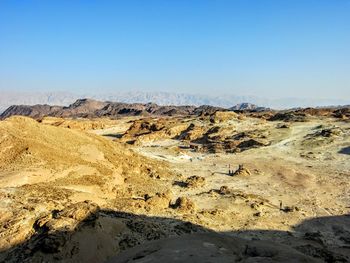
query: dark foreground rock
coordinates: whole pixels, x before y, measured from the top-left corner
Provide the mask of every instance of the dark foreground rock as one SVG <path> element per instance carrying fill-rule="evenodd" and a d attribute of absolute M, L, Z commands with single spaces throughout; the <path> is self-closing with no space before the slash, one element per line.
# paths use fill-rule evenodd
<path fill-rule="evenodd" d="M 118 255 L 106 262 L 112 263 L 143 262 L 189 262 L 193 263 L 198 262 L 219 262 L 223 263 L 228 262 L 323 262 L 307 256 L 289 247 L 266 241 L 250 241 L 226 235 L 213 233 L 201 233 L 159 240 L 137 246 Z"/>

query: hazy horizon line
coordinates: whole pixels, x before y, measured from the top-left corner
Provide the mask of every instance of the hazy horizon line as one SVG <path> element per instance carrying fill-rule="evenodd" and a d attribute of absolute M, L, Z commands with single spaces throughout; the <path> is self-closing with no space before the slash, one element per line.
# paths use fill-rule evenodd
<path fill-rule="evenodd" d="M 7 90 L 0 93 L 0 112 L 2 112 L 12 105 L 33 105 L 42 104 L 62 106 L 67 106 L 73 103 L 77 100 L 86 98 L 104 101 L 126 103 L 154 103 L 160 105 L 173 105 L 177 106 L 184 105 L 198 106 L 203 105 L 208 105 L 226 108 L 232 107 L 238 104 L 247 103 L 253 104 L 262 107 L 279 110 L 284 110 L 296 108 L 319 107 L 338 107 L 350 105 L 350 100 L 342 99 L 334 99 L 330 98 L 326 99 L 288 97 L 276 99 L 274 98 L 266 98 L 255 96 L 234 95 L 230 94 L 223 95 L 219 94 L 215 96 L 211 95 L 196 93 L 181 93 L 162 91 L 141 91 L 137 90 L 101 92 L 74 92 L 61 90 L 49 91 L 31 91 Z"/>
<path fill-rule="evenodd" d="M 68 89 L 44 90 L 33 90 L 19 89 L 15 90 L 7 89 L 2 89 L 0 96 L 5 93 L 21 93 L 23 94 L 28 93 L 32 94 L 39 93 L 37 94 L 64 93 L 80 96 L 92 96 L 107 95 L 130 94 L 134 93 L 151 94 L 163 94 L 195 96 L 199 96 L 215 98 L 225 96 L 231 96 L 245 98 L 252 98 L 268 100 L 287 100 L 289 99 L 306 100 L 322 101 L 329 100 L 333 100 L 348 101 L 350 104 L 350 98 L 336 97 L 318 97 L 318 98 L 306 96 L 279 96 L 275 97 L 269 96 L 262 96 L 251 94 L 246 94 L 230 92 L 217 92 L 215 95 L 210 93 L 202 92 L 178 92 L 172 91 L 152 90 L 144 91 L 140 89 L 118 90 L 102 90 L 98 92 L 89 90 L 85 91 L 72 91 Z"/>

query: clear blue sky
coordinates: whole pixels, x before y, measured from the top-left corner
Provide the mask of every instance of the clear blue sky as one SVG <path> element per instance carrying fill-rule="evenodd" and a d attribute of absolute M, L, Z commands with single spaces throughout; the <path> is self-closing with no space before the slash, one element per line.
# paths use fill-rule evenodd
<path fill-rule="evenodd" d="M 184 92 L 214 94 L 221 93 L 278 97 L 350 98 L 350 0 L 279 0 L 273 1 L 255 0 L 227 0 L 197 1 L 193 0 L 87 1 L 28 1 L 0 0 L 0 90 L 64 90 L 97 92 L 130 90 Z"/>

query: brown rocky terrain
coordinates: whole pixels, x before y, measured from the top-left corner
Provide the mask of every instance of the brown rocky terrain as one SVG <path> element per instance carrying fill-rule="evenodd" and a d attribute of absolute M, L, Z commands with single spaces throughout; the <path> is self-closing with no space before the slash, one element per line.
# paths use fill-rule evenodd
<path fill-rule="evenodd" d="M 218 108 L 210 106 L 203 106 L 199 107 L 189 106 L 162 106 L 152 103 L 143 104 L 141 103 L 131 103 L 105 102 L 89 99 L 80 99 L 66 107 L 62 106 L 36 105 L 32 106 L 26 105 L 14 105 L 5 110 L 0 116 L 0 119 L 4 119 L 13 116 L 18 115 L 31 117 L 37 119 L 39 119 L 45 116 L 73 118 L 77 118 L 81 117 L 85 118 L 89 117 L 90 118 L 109 117 L 113 118 L 121 116 L 145 116 L 152 115 L 159 116 L 163 115 L 167 116 L 199 114 L 204 112 L 211 111 Z"/>
<path fill-rule="evenodd" d="M 125 103 L 119 102 L 101 101 L 90 99 L 79 99 L 68 106 L 52 106 L 44 104 L 42 105 L 38 104 L 33 106 L 27 105 L 13 105 L 8 108 L 0 115 L 0 119 L 4 119 L 9 117 L 18 115 L 31 117 L 36 119 L 40 119 L 45 116 L 71 118 L 98 118 L 102 117 L 115 118 L 129 116 L 189 116 L 187 115 L 202 116 L 212 115 L 216 112 L 230 112 L 243 113 L 249 116 L 268 119 L 274 121 L 303 121 L 309 116 L 316 116 L 333 117 L 345 120 L 349 120 L 350 116 L 350 106 L 345 106 L 341 107 L 307 108 L 278 111 L 248 103 L 241 103 L 229 108 L 225 108 L 206 105 L 198 106 L 200 107 L 192 106 L 158 105 L 154 103 Z"/>
<path fill-rule="evenodd" d="M 121 109 L 115 106 L 110 120 L 105 113 L 102 118 L 78 118 L 90 113 L 90 107 L 95 112 L 111 105 L 92 102 L 88 106 L 83 102 L 76 104 L 74 116 L 64 114 L 54 118 L 50 113 L 34 116 L 37 120 L 25 117 L 10 117 L 0 122 L 0 261 L 7 262 L 240 262 L 350 262 L 349 172 L 350 166 L 350 126 L 345 109 L 308 109 L 277 112 L 236 112 L 204 107 L 193 109 L 197 113 L 190 115 L 187 107 L 182 108 L 182 114 L 164 114 L 152 109 L 151 114 L 134 114 L 121 118 L 112 117 Z"/>

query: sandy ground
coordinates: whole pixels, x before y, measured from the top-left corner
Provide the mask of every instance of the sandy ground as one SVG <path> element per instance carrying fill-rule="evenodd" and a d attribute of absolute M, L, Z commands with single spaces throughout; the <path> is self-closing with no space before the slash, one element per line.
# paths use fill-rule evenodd
<path fill-rule="evenodd" d="M 349 193 L 350 155 L 340 153 L 343 148 L 350 144 L 349 136 L 328 144 L 312 148 L 301 143 L 308 134 L 312 134 L 319 125 L 333 125 L 331 120 L 319 121 L 315 120 L 305 123 L 294 123 L 287 132 L 272 134 L 273 138 L 277 142 L 269 146 L 249 150 L 236 154 L 227 154 L 223 153 L 213 154 L 199 153 L 187 150 L 174 151 L 180 144 L 179 140 L 157 140 L 144 146 L 135 149 L 138 153 L 154 159 L 166 161 L 177 174 L 180 181 L 194 175 L 206 178 L 205 186 L 193 190 L 176 185 L 171 188 L 175 195 L 185 195 L 191 198 L 197 204 L 200 209 L 222 209 L 228 214 L 238 213 L 233 221 L 226 225 L 221 222 L 214 228 L 221 231 L 234 228 L 265 229 L 281 229 L 286 230 L 306 218 L 345 214 L 349 212 L 350 197 Z M 243 192 L 247 194 L 256 195 L 258 199 L 267 200 L 266 204 L 256 209 L 247 208 L 241 201 L 230 198 L 218 198 L 207 193 L 214 189 L 220 189 L 221 186 L 226 186 L 234 191 Z M 229 165 L 236 170 L 239 164 L 243 164 L 252 172 L 252 176 L 236 177 L 228 176 Z M 296 206 L 300 211 L 289 214 L 279 211 L 281 201 L 283 206 Z M 336 123 L 337 126 L 349 132 L 350 127 L 349 123 Z M 263 216 L 253 217 L 253 213 L 263 210 Z M 242 214 L 242 209 L 247 211 Z"/>
<path fill-rule="evenodd" d="M 284 123 L 262 123 L 253 119 L 233 124 L 235 130 L 239 131 L 252 129 L 259 123 L 259 127 L 270 131 L 269 138 L 271 145 L 233 154 L 225 153 L 208 154 L 186 149 L 181 149 L 182 141 L 171 139 L 147 140 L 135 147 L 135 151 L 147 157 L 166 162 L 177 176 L 167 183 L 175 196 L 186 196 L 195 203 L 198 212 L 192 216 L 186 216 L 187 220 L 214 230 L 246 238 L 257 238 L 285 241 L 285 237 L 276 231 L 284 231 L 300 235 L 295 229 L 303 222 L 317 218 L 348 215 L 350 210 L 350 155 L 348 151 L 350 143 L 350 126 L 348 122 L 336 122 L 332 119 L 319 119 L 315 118 L 307 122 L 292 123 L 288 129 L 276 129 L 275 127 Z M 313 136 L 321 129 L 334 127 L 343 131 L 343 135 L 332 138 Z M 192 176 L 197 176 L 205 178 L 205 184 L 195 188 L 185 186 L 186 179 Z M 251 172 L 250 176 L 229 176 L 229 169 L 236 170 L 241 163 Z M 223 187 L 228 188 L 230 193 L 222 195 L 216 193 Z M 318 232 L 317 225 L 310 227 L 309 232 Z M 328 242 L 335 244 L 337 237 L 328 238 Z M 223 123 L 226 128 L 233 125 Z"/>
<path fill-rule="evenodd" d="M 153 119 L 167 128 L 152 127 L 144 132 L 144 125 L 136 126 L 137 118 L 125 118 L 111 122 L 101 128 L 87 129 L 61 127 L 53 127 L 51 122 L 37 124 L 24 118 L 1 123 L 1 151 L 0 187 L 2 198 L 0 204 L 2 258 L 10 262 L 36 261 L 101 262 L 124 250 L 151 240 L 185 233 L 213 231 L 235 237 L 268 240 L 288 245 L 307 255 L 324 261 L 345 262 L 350 254 L 350 227 L 349 223 L 350 199 L 350 123 L 328 118 L 312 118 L 305 122 L 293 122 L 282 128 L 283 122 L 270 122 L 255 118 L 229 119 L 213 124 L 204 119 L 192 118 Z M 201 137 L 214 127 L 220 131 L 212 138 L 236 138 L 238 133 L 254 134 L 254 138 L 262 138 L 269 143 L 235 152 L 219 151 L 212 153 L 187 147 L 190 136 Z M 184 132 L 191 122 L 195 124 L 192 134 L 186 137 Z M 93 244 L 86 240 L 89 235 L 95 235 L 97 241 Z M 228 171 L 236 172 L 240 165 L 245 169 L 233 176 Z M 18 256 L 19 251 L 28 251 L 22 257 Z M 63 224 L 70 231 L 61 232 Z M 91 250 L 99 251 L 93 256 Z M 90 127 L 85 120 L 84 127 Z"/>

